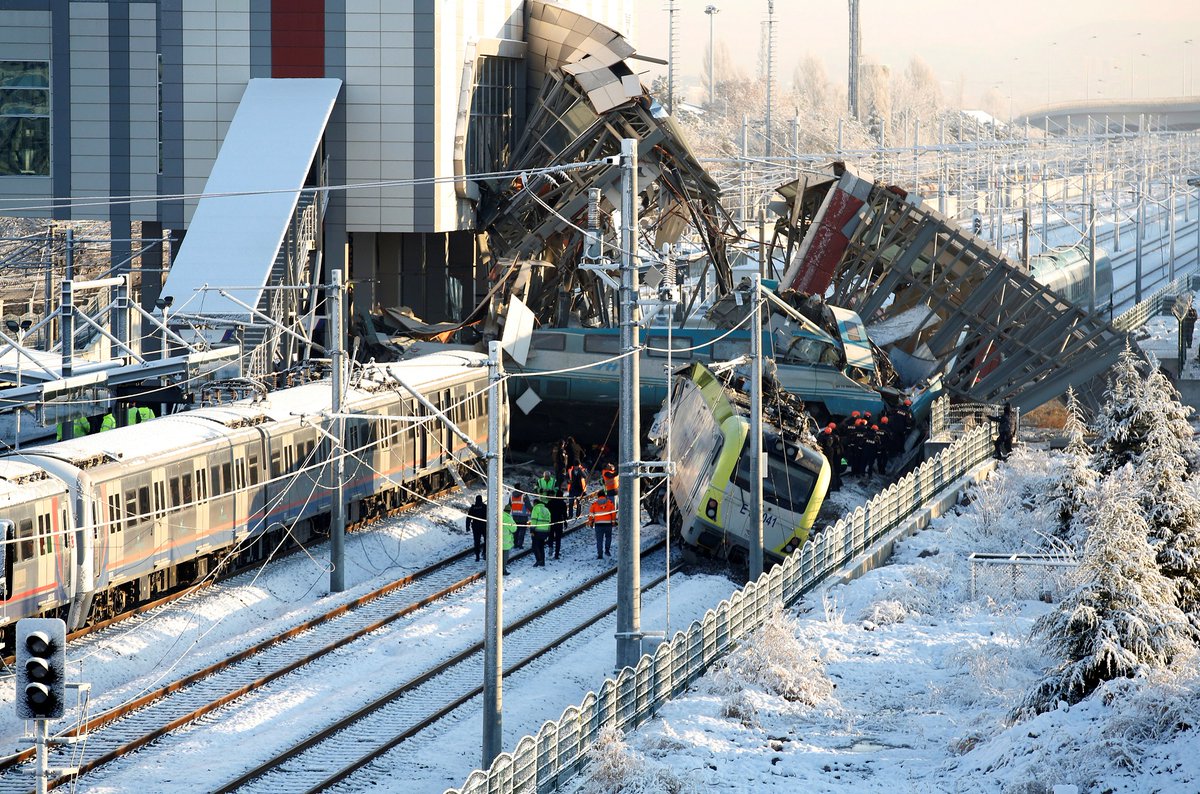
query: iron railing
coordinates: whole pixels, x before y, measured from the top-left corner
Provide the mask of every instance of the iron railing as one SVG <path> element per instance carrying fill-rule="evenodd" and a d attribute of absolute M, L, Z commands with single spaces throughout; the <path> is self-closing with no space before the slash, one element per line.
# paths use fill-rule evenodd
<path fill-rule="evenodd" d="M 780 564 L 740 590 L 639 661 L 636 667 L 623 669 L 616 678 L 606 679 L 597 692 L 588 692 L 579 705 L 569 706 L 558 720 L 546 722 L 536 735 L 522 737 L 512 752 L 499 755 L 489 769 L 473 771 L 462 786 L 445 794 L 508 794 L 512 792 L 553 792 L 586 765 L 588 752 L 604 728 L 633 729 L 650 718 L 664 702 L 682 692 L 750 632 L 760 627 L 776 607 L 789 605 L 916 513 L 992 453 L 990 428 L 981 427 L 969 433 L 846 516 L 816 534 L 814 538 Z"/>

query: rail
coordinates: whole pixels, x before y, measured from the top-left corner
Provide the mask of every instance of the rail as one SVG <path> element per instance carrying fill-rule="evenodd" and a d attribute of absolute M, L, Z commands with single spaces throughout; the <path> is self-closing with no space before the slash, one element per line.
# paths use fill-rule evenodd
<path fill-rule="evenodd" d="M 601 685 L 598 692 L 588 692 L 579 705 L 567 708 L 558 720 L 545 723 L 538 734 L 521 738 L 512 752 L 500 754 L 488 769 L 473 771 L 460 788 L 447 790 L 446 794 L 500 794 L 553 791 L 573 777 L 586 763 L 588 752 L 604 728 L 633 729 L 650 718 L 662 704 L 683 691 L 748 633 L 760 627 L 776 606 L 788 606 L 909 517 L 926 507 L 929 501 L 992 454 L 991 430 L 980 426 L 840 520 L 819 532 L 813 540 L 754 582 L 747 585 L 669 641 Z"/>

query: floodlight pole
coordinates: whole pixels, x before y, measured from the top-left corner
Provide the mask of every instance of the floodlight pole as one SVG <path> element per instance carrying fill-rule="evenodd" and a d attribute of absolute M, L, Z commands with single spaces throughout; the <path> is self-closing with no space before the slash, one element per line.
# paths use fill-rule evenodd
<path fill-rule="evenodd" d="M 488 769 L 502 750 L 503 737 L 502 722 L 503 562 L 502 535 L 502 502 L 503 434 L 501 428 L 503 364 L 501 342 L 492 340 L 489 344 L 488 441 L 487 532 L 485 545 L 486 559 L 486 589 L 482 761 L 481 768 Z"/>
<path fill-rule="evenodd" d="M 1089 312 L 1094 314 L 1096 310 L 1096 269 L 1097 233 L 1096 208 L 1094 201 L 1088 204 L 1089 213 Z"/>
<path fill-rule="evenodd" d="M 622 182 L 621 213 L 621 243 L 620 332 L 622 356 L 620 363 L 620 425 L 618 503 L 617 661 L 616 668 L 635 667 L 641 656 L 640 596 L 640 485 L 638 480 L 640 464 L 639 340 L 637 311 L 638 285 L 636 250 L 638 243 L 638 217 L 637 140 L 622 139 L 620 160 Z"/>
<path fill-rule="evenodd" d="M 345 515 L 344 488 L 346 447 L 345 420 L 342 416 L 343 379 L 344 375 L 343 322 L 342 300 L 343 296 L 342 270 L 336 268 L 331 272 L 327 295 L 330 316 L 328 345 L 332 366 L 332 409 L 338 446 L 334 451 L 333 481 L 330 532 L 330 592 L 341 592 L 345 590 Z"/>
<path fill-rule="evenodd" d="M 750 361 L 751 370 L 750 393 L 750 444 L 751 460 L 750 483 L 750 521 L 751 533 L 749 555 L 749 581 L 756 581 L 762 574 L 764 565 L 763 538 L 763 420 L 762 389 L 762 347 L 761 274 L 752 273 Z"/>

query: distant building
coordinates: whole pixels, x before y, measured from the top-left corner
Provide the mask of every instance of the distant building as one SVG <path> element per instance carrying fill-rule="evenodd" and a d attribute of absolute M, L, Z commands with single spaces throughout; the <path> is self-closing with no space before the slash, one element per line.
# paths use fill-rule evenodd
<path fill-rule="evenodd" d="M 346 242 L 351 246 L 356 305 L 409 306 L 428 321 L 460 317 L 486 289 L 486 276 L 478 271 L 473 204 L 454 176 L 503 169 L 520 127 L 529 94 L 538 90 L 545 64 L 526 64 L 526 3 L 519 0 L 166 0 L 157 2 L 81 0 L 0 0 L 0 215 L 111 221 L 116 240 L 129 239 L 131 222 L 141 220 L 146 237 L 170 229 L 178 238 L 190 227 L 202 192 L 251 78 L 337 78 L 342 83 L 305 185 L 422 180 L 418 182 L 332 192 L 323 216 L 325 266 L 341 265 Z M 633 19 L 633 0 L 565 0 L 560 4 L 628 35 Z M 128 256 L 129 243 L 113 242 L 115 263 Z M 125 199 L 157 195 L 181 197 L 156 202 Z M 53 207 L 54 199 L 100 199 Z M 288 131 L 287 111 L 275 115 L 281 131 Z"/>

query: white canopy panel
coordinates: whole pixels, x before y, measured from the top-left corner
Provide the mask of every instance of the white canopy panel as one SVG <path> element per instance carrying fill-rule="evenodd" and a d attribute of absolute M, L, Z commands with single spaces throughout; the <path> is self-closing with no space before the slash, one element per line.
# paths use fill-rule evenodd
<path fill-rule="evenodd" d="M 246 317 L 248 311 L 212 290 L 202 291 L 202 287 L 250 287 L 230 292 L 249 306 L 257 306 L 267 282 L 342 83 L 334 78 L 291 79 L 251 78 L 228 130 L 180 250 L 170 270 L 161 295 L 174 298 L 172 310 L 196 314 Z"/>

